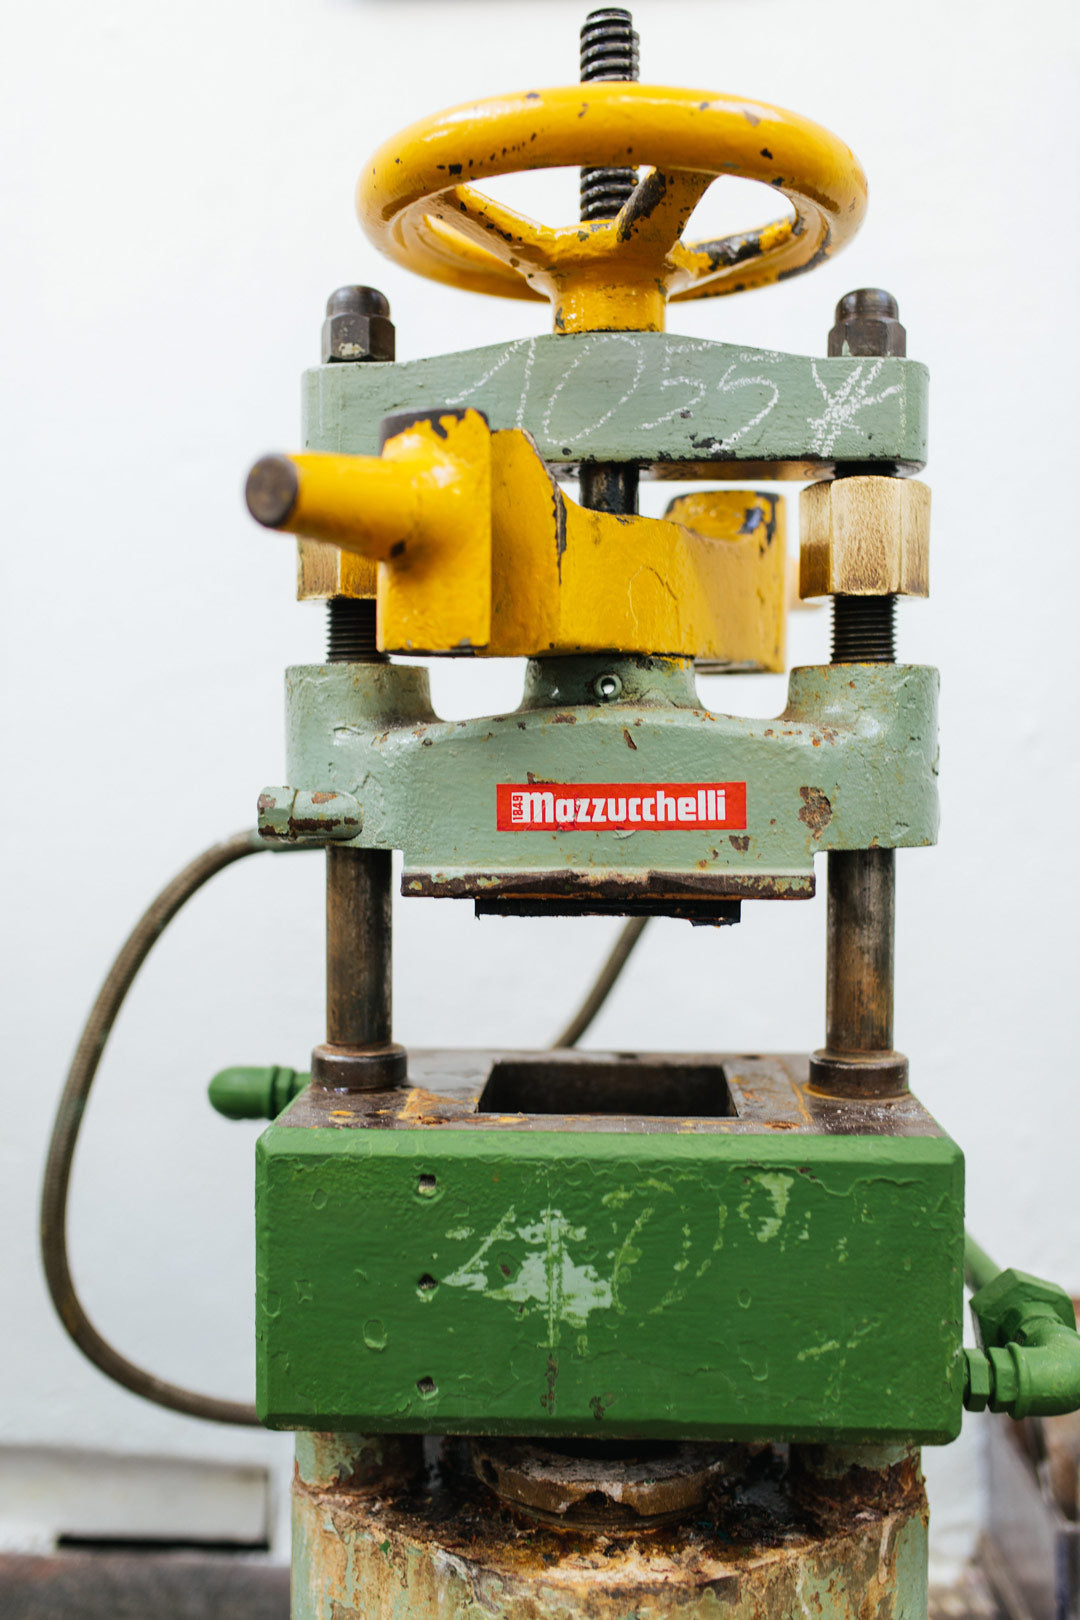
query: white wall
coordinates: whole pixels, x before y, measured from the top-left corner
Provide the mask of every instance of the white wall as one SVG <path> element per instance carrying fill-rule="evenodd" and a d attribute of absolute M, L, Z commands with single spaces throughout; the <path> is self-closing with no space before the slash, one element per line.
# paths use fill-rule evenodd
<path fill-rule="evenodd" d="M 6 968 L 0 1440 L 284 1464 L 287 1439 L 211 1428 L 149 1407 L 108 1384 L 68 1345 L 47 1304 L 34 1247 L 37 1185 L 53 1103 L 84 1014 L 112 952 L 151 893 L 195 851 L 252 818 L 257 789 L 282 775 L 281 666 L 321 657 L 322 614 L 294 604 L 291 542 L 255 529 L 239 498 L 253 456 L 297 443 L 297 376 L 316 357 L 323 298 L 344 281 L 374 281 L 391 296 L 402 359 L 543 330 L 540 307 L 492 302 L 422 283 L 378 260 L 351 215 L 352 182 L 366 153 L 396 128 L 445 103 L 574 76 L 581 5 L 561 0 L 194 0 L 168 9 L 131 0 L 41 0 L 8 13 L 0 82 L 6 196 L 4 561 Z M 901 653 L 943 668 L 942 846 L 900 857 L 898 1029 L 919 1093 L 968 1150 L 971 1224 L 993 1253 L 1080 1290 L 1075 1154 L 1080 1108 L 1074 1079 L 1077 745 L 1067 669 L 1076 630 L 1077 554 L 1070 511 L 1077 366 L 1075 168 L 1079 30 L 1070 0 L 910 0 L 902 7 L 841 0 L 641 0 L 643 78 L 737 91 L 805 111 L 849 140 L 872 178 L 872 210 L 858 241 L 815 275 L 755 294 L 673 311 L 673 328 L 803 353 L 822 349 L 835 299 L 852 285 L 885 284 L 899 295 L 911 352 L 932 366 L 933 599 L 900 611 Z M 204 1102 L 204 1080 L 225 1062 L 304 1061 L 321 1028 L 320 862 L 247 862 L 198 902 L 157 951 L 120 1023 L 89 1112 L 73 1192 L 74 1268 L 100 1327 L 166 1377 L 241 1398 L 252 1388 L 252 1128 L 220 1122 Z M 824 900 L 801 906 L 750 906 L 738 931 L 656 923 L 595 1032 L 595 1043 L 758 1049 L 814 1046 L 822 1030 Z M 544 1042 L 571 1007 L 616 928 L 612 921 L 475 921 L 468 906 L 415 901 L 398 907 L 397 1004 L 400 1037 L 414 1043 Z M 931 1461 L 938 1573 L 967 1551 L 979 1513 L 977 1435 Z M 435 693 L 453 714 L 514 704 L 519 670 L 481 664 L 437 669 Z M 781 681 L 707 681 L 713 706 L 780 707 Z M 732 185 L 708 215 L 735 228 L 766 218 L 746 187 Z M 795 619 L 793 659 L 825 659 L 824 613 Z M 519 192 L 570 218 L 575 185 L 566 177 Z"/>

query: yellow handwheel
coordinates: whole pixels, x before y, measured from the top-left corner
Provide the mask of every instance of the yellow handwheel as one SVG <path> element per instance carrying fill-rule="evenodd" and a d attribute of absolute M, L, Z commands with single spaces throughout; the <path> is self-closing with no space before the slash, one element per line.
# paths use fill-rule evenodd
<path fill-rule="evenodd" d="M 357 209 L 367 235 L 390 259 L 433 279 L 483 293 L 553 302 L 556 331 L 663 330 L 665 301 L 722 295 L 764 285 L 806 271 L 843 246 L 860 225 L 866 207 L 866 179 L 848 146 L 816 123 L 774 106 L 706 92 L 602 80 L 573 87 L 516 93 L 454 108 L 413 125 L 379 149 L 357 185 Z M 617 218 L 550 229 L 486 197 L 471 182 L 496 175 L 559 166 L 631 167 L 651 165 Z M 795 214 L 742 235 L 685 244 L 680 235 L 708 185 L 724 174 L 761 181 L 787 197 Z"/>

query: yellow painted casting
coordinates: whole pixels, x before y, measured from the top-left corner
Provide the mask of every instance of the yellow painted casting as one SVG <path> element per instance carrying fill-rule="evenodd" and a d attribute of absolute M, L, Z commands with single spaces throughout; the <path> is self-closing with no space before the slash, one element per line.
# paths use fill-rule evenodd
<path fill-rule="evenodd" d="M 299 475 L 297 499 L 281 528 L 304 537 L 300 570 L 318 571 L 314 554 L 333 546 L 370 564 L 377 563 L 378 621 L 406 634 L 410 646 L 442 651 L 486 646 L 491 636 L 491 436 L 484 418 L 473 410 L 462 416 L 446 415 L 437 426 L 419 421 L 389 440 L 378 458 L 314 452 L 289 457 Z M 347 572 L 328 555 L 320 570 L 326 577 Z M 454 625 L 455 642 L 445 643 L 445 625 Z"/>
<path fill-rule="evenodd" d="M 451 109 L 415 124 L 379 148 L 357 185 L 357 209 L 368 236 L 389 258 L 432 279 L 476 291 L 554 303 L 556 331 L 663 330 L 665 301 L 717 296 L 756 287 L 803 272 L 843 246 L 859 227 L 866 207 L 866 177 L 849 147 L 820 126 L 781 108 L 711 92 L 603 81 L 573 87 L 515 93 Z M 579 165 L 649 168 L 616 220 L 547 228 L 480 193 L 473 181 L 522 170 Z M 694 208 L 712 181 L 726 174 L 761 181 L 786 197 L 795 213 L 743 235 L 687 244 L 680 238 Z"/>
<path fill-rule="evenodd" d="M 413 425 L 386 443 L 381 458 L 311 453 L 289 458 L 299 476 L 296 502 L 281 527 L 305 537 L 308 554 L 334 546 L 378 564 L 378 641 L 383 650 L 411 653 L 483 652 L 490 657 L 595 651 L 681 654 L 749 668 L 781 670 L 784 666 L 785 551 L 779 501 L 738 490 L 698 494 L 673 504 L 678 521 L 592 512 L 565 498 L 525 431 L 490 432 L 479 412 Z"/>
<path fill-rule="evenodd" d="M 665 516 L 713 544 L 709 553 L 708 582 L 723 620 L 723 655 L 701 658 L 716 667 L 779 672 L 785 671 L 787 614 L 793 593 L 786 544 L 785 503 L 782 496 L 730 487 L 696 492 L 669 502 Z"/>

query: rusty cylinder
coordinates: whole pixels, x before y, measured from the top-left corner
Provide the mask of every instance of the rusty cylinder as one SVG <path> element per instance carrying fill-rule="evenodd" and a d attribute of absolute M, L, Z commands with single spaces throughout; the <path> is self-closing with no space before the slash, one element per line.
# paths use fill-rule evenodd
<path fill-rule="evenodd" d="M 877 849 L 831 852 L 828 857 L 826 1032 L 826 1049 L 830 1053 L 863 1057 L 892 1050 L 893 1042 L 894 915 L 894 849 Z"/>
<path fill-rule="evenodd" d="M 329 1045 L 362 1047 L 390 1042 L 392 1026 L 391 878 L 391 852 L 333 846 L 327 850 L 326 915 L 326 1035 Z"/>
<path fill-rule="evenodd" d="M 326 916 L 326 976 L 327 1040 L 311 1054 L 312 1080 L 336 1090 L 379 1090 L 399 1085 L 407 1075 L 406 1051 L 392 1040 L 391 852 L 345 847 L 327 849 Z"/>

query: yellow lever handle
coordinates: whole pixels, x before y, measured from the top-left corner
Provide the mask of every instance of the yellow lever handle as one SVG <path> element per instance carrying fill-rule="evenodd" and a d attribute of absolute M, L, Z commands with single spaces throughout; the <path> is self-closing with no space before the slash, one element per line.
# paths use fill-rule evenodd
<path fill-rule="evenodd" d="M 399 621 L 399 609 L 407 603 L 412 649 L 437 647 L 445 618 L 452 617 L 463 641 L 473 646 L 486 646 L 491 633 L 491 434 L 481 412 L 440 412 L 395 424 L 379 457 L 318 453 L 264 456 L 250 471 L 245 491 L 249 511 L 261 524 L 335 546 L 378 563 L 379 623 Z M 416 612 L 416 601 L 431 603 L 431 612 Z"/>

